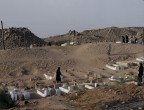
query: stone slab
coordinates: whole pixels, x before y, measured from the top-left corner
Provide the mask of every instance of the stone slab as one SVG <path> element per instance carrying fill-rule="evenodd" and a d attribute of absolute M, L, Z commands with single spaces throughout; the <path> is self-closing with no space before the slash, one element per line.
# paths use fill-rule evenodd
<path fill-rule="evenodd" d="M 85 88 L 89 89 L 93 89 L 95 88 L 89 85 L 85 85 Z"/>

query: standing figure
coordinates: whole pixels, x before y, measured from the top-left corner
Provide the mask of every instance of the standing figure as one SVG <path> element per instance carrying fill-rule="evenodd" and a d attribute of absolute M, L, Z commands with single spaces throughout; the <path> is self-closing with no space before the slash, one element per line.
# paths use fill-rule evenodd
<path fill-rule="evenodd" d="M 127 35 L 125 37 L 125 43 L 128 43 L 129 41 L 129 39 Z"/>
<path fill-rule="evenodd" d="M 134 41 L 135 45 L 137 42 L 137 38 L 135 38 Z"/>
<path fill-rule="evenodd" d="M 107 54 L 110 55 L 111 55 L 111 44 L 109 44 Z"/>
<path fill-rule="evenodd" d="M 62 76 L 60 69 L 60 68 L 59 66 L 56 72 L 56 76 L 54 77 L 56 77 L 56 81 L 57 83 L 61 82 L 61 74 Z"/>
<path fill-rule="evenodd" d="M 125 43 L 125 37 L 123 36 L 121 36 L 121 42 L 124 43 Z"/>
<path fill-rule="evenodd" d="M 142 83 L 140 82 L 142 82 L 143 70 L 143 64 L 141 63 L 139 63 L 138 74 L 138 82 Z"/>

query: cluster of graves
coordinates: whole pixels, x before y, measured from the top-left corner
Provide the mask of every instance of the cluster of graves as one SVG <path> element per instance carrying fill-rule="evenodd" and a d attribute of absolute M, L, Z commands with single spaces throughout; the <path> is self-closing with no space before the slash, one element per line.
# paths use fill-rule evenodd
<path fill-rule="evenodd" d="M 144 57 L 138 57 L 140 58 L 135 58 L 137 59 L 133 61 L 129 61 L 117 62 L 113 64 L 107 64 L 106 67 L 112 70 L 124 70 L 132 66 L 135 66 L 139 64 L 139 62 L 144 62 Z"/>
<path fill-rule="evenodd" d="M 97 81 L 102 79 L 104 78 L 100 75 L 97 75 L 96 77 L 90 73 L 87 77 L 88 77 L 89 81 L 90 82 L 85 82 L 81 83 L 73 82 L 73 84 L 63 83 L 58 83 L 56 84 L 52 87 L 48 86 L 50 87 L 40 88 L 42 89 L 38 88 L 35 90 L 28 90 L 20 89 L 13 87 L 8 87 L 8 91 L 11 96 L 12 100 L 16 100 L 15 101 L 23 99 L 24 100 L 36 99 L 35 98 L 33 94 L 38 95 L 40 99 L 41 98 L 48 97 L 49 95 L 49 97 L 54 95 L 56 96 L 60 96 L 64 94 L 75 93 L 80 90 L 93 89 L 97 88 L 98 86 L 109 85 L 109 84 L 104 81 L 101 82 Z M 119 82 L 124 81 L 130 83 L 128 84 L 132 83 L 136 84 L 136 82 L 134 82 L 134 77 L 133 77 L 129 75 L 114 75 L 109 78 L 106 78 L 111 82 Z M 52 79 L 47 79 L 46 75 L 44 75 L 47 80 L 51 80 Z"/>
<path fill-rule="evenodd" d="M 66 94 L 70 93 L 75 92 L 80 89 L 80 90 L 89 89 L 93 89 L 97 87 L 98 85 L 98 83 L 84 83 L 76 85 L 69 85 L 65 83 L 63 84 L 57 83 L 59 84 L 55 84 L 54 87 L 50 87 L 39 89 L 34 90 L 36 91 L 32 90 L 34 91 L 30 90 L 25 90 L 14 87 L 8 87 L 8 91 L 13 101 L 14 99 L 14 101 L 21 100 L 27 100 L 35 98 L 32 94 L 39 95 L 42 99 L 42 97 L 53 96 L 53 95 L 60 96 L 65 93 Z"/>
<path fill-rule="evenodd" d="M 34 90 L 21 89 L 14 87 L 7 87 L 9 93 L 12 99 L 13 100 L 17 101 L 18 100 L 26 100 L 35 99 L 35 96 L 39 96 L 39 98 L 42 98 L 55 95 L 56 96 L 60 96 L 64 94 L 67 94 L 79 91 L 79 90 L 92 89 L 96 88 L 101 85 L 102 85 L 102 83 L 98 81 L 103 77 L 101 75 L 97 75 L 90 72 L 84 77 L 89 80 L 86 82 L 81 83 L 76 81 L 73 81 L 72 84 L 66 83 L 57 83 L 52 86 L 50 86 L 42 88 L 37 88 Z M 45 79 L 48 80 L 52 80 L 54 77 L 47 75 L 49 74 L 44 74 Z"/>
<path fill-rule="evenodd" d="M 67 93 L 77 92 L 78 90 L 93 89 L 97 88 L 98 86 L 107 85 L 105 84 L 107 83 L 102 80 L 103 78 L 102 75 L 98 74 L 94 74 L 91 72 L 88 73 L 90 74 L 85 75 L 85 79 L 86 77 L 88 80 L 88 82 L 79 83 L 74 81 L 73 84 L 63 83 L 56 83 L 54 86 L 42 88 L 38 88 L 35 90 L 31 90 L 21 89 L 14 87 L 7 87 L 8 91 L 11 96 L 12 100 L 22 100 L 20 99 L 27 100 L 32 99 L 34 98 L 32 94 L 35 94 L 41 97 L 54 96 L 52 95 L 61 96 L 63 94 L 69 94 Z M 144 58 L 142 57 L 138 58 L 137 57 L 135 61 L 115 62 L 117 63 L 114 64 L 108 65 L 105 66 L 108 68 L 114 70 L 123 70 L 134 65 L 136 65 L 140 62 L 144 62 Z M 112 75 L 110 78 L 106 78 L 111 82 L 123 82 L 121 81 L 128 83 L 132 83 L 136 84 L 136 82 L 134 82 L 134 77 L 131 75 Z M 49 74 L 44 74 L 45 79 L 47 80 L 51 80 L 55 77 L 52 76 L 47 75 Z M 98 81 L 100 81 L 101 79 L 101 82 Z"/>

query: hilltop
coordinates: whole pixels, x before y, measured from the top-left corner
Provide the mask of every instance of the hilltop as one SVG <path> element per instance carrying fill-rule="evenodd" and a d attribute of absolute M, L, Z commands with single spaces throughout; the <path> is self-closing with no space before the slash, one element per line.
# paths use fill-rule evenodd
<path fill-rule="evenodd" d="M 34 34 L 27 28 L 11 28 L 7 29 L 4 29 L 4 37 L 5 47 L 8 49 L 22 47 L 29 47 L 32 43 L 32 45 L 41 46 L 45 44 L 46 44 L 46 42 L 38 37 Z M 0 31 L 0 49 L 4 48 L 3 47 L 2 41 L 1 30 Z"/>
<path fill-rule="evenodd" d="M 22 47 L 29 47 L 31 44 L 36 46 L 40 46 L 49 45 L 49 46 L 54 45 L 60 46 L 62 44 L 66 42 L 68 43 L 71 42 L 75 42 L 78 44 L 82 44 L 96 42 L 113 42 L 121 40 L 121 36 L 123 36 L 128 35 L 130 39 L 131 36 L 136 38 L 141 41 L 142 39 L 142 38 L 144 27 L 128 27 L 124 28 L 112 27 L 100 29 L 89 30 L 85 30 L 82 32 L 78 32 L 75 30 L 71 30 L 67 33 L 62 35 L 52 36 L 45 38 L 40 38 L 33 33 L 27 28 L 15 28 L 11 27 L 13 28 L 4 29 L 4 35 L 5 47 L 8 49 Z M 0 31 L 0 49 L 4 48 L 3 47 L 2 41 L 1 30 Z"/>
<path fill-rule="evenodd" d="M 110 42 L 108 41 L 114 42 L 112 41 L 117 41 L 121 40 L 121 36 L 129 35 L 127 36 L 131 37 L 129 36 L 134 36 L 141 40 L 142 38 L 143 31 L 144 27 L 128 27 L 122 28 L 114 27 L 110 27 L 108 28 L 98 29 L 90 30 L 86 30 L 82 32 L 78 32 L 75 30 L 71 30 L 67 33 L 62 35 L 53 36 L 43 39 L 47 42 L 50 42 L 51 44 L 55 44 L 59 45 L 66 42 L 73 42 L 71 41 L 78 42 L 80 44 L 86 43 L 97 42 L 101 42 L 105 41 Z"/>

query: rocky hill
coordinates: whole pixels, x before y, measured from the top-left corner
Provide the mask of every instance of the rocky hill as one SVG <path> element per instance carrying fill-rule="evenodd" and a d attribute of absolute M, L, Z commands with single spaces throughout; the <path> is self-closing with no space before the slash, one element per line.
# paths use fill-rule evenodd
<path fill-rule="evenodd" d="M 53 36 L 46 38 L 42 39 L 33 34 L 29 29 L 25 28 L 14 28 L 4 29 L 4 37 L 5 47 L 9 49 L 12 48 L 25 47 L 29 47 L 31 44 L 36 46 L 49 45 L 56 45 L 60 46 L 62 44 L 66 42 L 76 42 L 80 44 L 95 42 L 117 41 L 121 39 L 121 36 L 129 35 L 127 36 L 132 37 L 137 37 L 140 41 L 142 38 L 144 27 L 133 27 L 121 28 L 115 27 L 111 27 L 109 28 L 100 29 L 92 30 L 86 30 L 82 32 L 78 32 L 74 30 L 70 30 L 68 33 L 61 35 Z M 0 31 L 0 49 L 4 48 L 3 47 L 2 37 L 1 30 Z"/>
<path fill-rule="evenodd" d="M 10 49 L 11 48 L 24 47 L 28 47 L 32 44 L 37 46 L 41 46 L 45 44 L 46 44 L 46 42 L 35 35 L 28 29 L 26 28 L 10 28 L 8 29 L 4 29 L 4 37 L 5 47 Z M 2 39 L 2 35 L 1 32 L 2 32 L 0 29 L 0 49 L 4 48 L 3 47 Z"/>
<path fill-rule="evenodd" d="M 55 44 L 59 45 L 65 42 L 70 42 L 74 41 L 80 43 L 80 44 L 85 43 L 97 42 L 106 41 L 116 41 L 121 39 L 121 35 L 122 36 L 128 35 L 129 37 L 133 36 L 134 37 L 138 37 L 136 38 L 141 39 L 142 37 L 143 32 L 144 28 L 144 27 L 130 27 L 122 28 L 114 27 L 110 27 L 108 28 L 92 30 L 86 30 L 82 32 L 80 32 L 80 33 L 74 30 L 72 32 L 71 30 L 67 33 L 63 35 L 59 35 L 46 38 L 44 40 L 51 43 L 51 44 Z"/>

